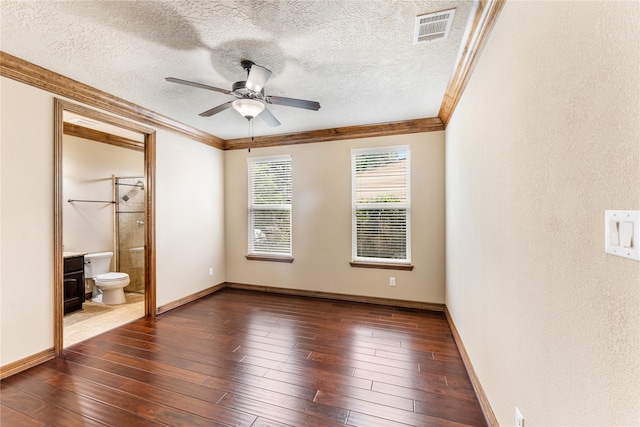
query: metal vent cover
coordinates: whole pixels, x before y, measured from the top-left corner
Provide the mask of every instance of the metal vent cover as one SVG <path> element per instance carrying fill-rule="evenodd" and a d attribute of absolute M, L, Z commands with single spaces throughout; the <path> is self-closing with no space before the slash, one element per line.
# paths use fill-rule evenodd
<path fill-rule="evenodd" d="M 427 14 L 417 16 L 415 21 L 414 44 L 428 42 L 439 39 L 445 39 L 448 37 L 455 12 L 455 8 L 438 12 Z"/>

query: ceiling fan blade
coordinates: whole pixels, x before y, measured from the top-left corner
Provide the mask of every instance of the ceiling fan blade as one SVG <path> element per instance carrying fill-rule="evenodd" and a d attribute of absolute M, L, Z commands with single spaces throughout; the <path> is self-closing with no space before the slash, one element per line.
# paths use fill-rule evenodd
<path fill-rule="evenodd" d="M 276 127 L 280 125 L 281 124 L 275 116 L 265 107 L 265 108 L 258 116 L 264 120 L 266 124 L 272 127 Z"/>
<path fill-rule="evenodd" d="M 229 102 L 219 105 L 211 109 L 201 113 L 199 115 L 203 117 L 209 117 L 220 112 L 232 107 L 232 105 L 233 101 L 229 101 Z"/>
<path fill-rule="evenodd" d="M 266 68 L 252 63 L 246 83 L 247 88 L 256 92 L 261 92 L 265 84 L 270 77 L 272 72 Z"/>
<path fill-rule="evenodd" d="M 284 97 L 274 96 L 266 96 L 264 99 L 266 103 L 277 105 L 281 105 L 312 110 L 316 111 L 320 109 L 320 105 L 318 102 L 298 99 Z"/>
<path fill-rule="evenodd" d="M 168 77 L 164 80 L 174 83 L 177 83 L 190 86 L 201 88 L 218 92 L 226 94 L 232 94 L 232 92 L 228 90 L 215 87 L 199 83 L 193 82 L 172 77 Z"/>

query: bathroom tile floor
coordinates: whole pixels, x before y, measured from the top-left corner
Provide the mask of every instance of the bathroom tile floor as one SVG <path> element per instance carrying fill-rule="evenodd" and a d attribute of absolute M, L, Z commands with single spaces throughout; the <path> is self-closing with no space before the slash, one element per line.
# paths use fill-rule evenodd
<path fill-rule="evenodd" d="M 125 293 L 126 303 L 120 305 L 112 306 L 102 304 L 91 301 L 86 301 L 83 305 L 83 309 L 69 314 L 64 317 L 64 330 L 63 334 L 64 348 L 135 320 L 144 316 L 144 295 L 137 293 L 129 293 Z"/>

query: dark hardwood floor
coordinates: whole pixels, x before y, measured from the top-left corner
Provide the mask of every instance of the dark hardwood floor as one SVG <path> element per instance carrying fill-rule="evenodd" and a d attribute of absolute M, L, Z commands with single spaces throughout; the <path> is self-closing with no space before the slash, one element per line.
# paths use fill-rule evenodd
<path fill-rule="evenodd" d="M 226 289 L 154 318 L 144 318 L 68 348 L 63 356 L 5 379 L 0 384 L 1 426 L 152 426 L 162 425 L 185 426 L 321 427 L 340 426 L 486 426 L 484 418 L 443 313 Z"/>

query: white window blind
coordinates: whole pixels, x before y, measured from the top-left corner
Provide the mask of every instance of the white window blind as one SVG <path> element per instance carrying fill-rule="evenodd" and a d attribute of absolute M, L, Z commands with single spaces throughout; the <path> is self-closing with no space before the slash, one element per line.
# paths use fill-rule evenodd
<path fill-rule="evenodd" d="M 410 146 L 397 146 L 371 149 L 355 149 L 351 151 L 352 163 L 352 255 L 354 261 L 368 262 L 411 263 L 410 224 Z"/>
<path fill-rule="evenodd" d="M 292 168 L 291 155 L 279 156 L 248 158 L 248 254 L 291 256 L 292 252 L 291 237 Z"/>

